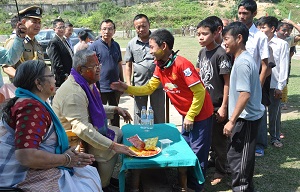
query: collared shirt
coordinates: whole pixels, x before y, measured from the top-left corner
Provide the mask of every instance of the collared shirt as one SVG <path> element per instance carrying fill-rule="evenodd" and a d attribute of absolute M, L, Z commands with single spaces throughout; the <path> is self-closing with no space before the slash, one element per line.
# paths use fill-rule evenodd
<path fill-rule="evenodd" d="M 250 29 L 249 28 L 249 33 L 248 40 L 246 43 L 246 49 L 254 59 L 257 65 L 258 69 L 260 69 L 261 65 L 261 60 L 268 58 L 269 58 L 269 53 L 267 36 L 262 32 L 257 29 L 253 23 Z"/>
<path fill-rule="evenodd" d="M 26 36 L 24 42 L 24 50 L 19 61 L 12 66 L 12 68 L 13 66 L 16 70 L 18 66 L 25 61 L 32 60 L 44 60 L 44 56 L 42 47 L 41 46 L 35 38 L 33 39 L 32 39 L 28 36 Z M 11 48 L 13 45 L 14 40 L 16 37 L 16 36 L 14 37 L 9 39 L 6 44 L 5 47 L 7 49 Z"/>
<path fill-rule="evenodd" d="M 42 47 L 41 46 L 35 38 L 33 40 L 28 36 L 26 36 L 23 42 L 24 48 L 24 49 L 21 55 L 17 56 L 21 59 L 15 63 L 10 66 L 14 68 L 15 69 L 17 69 L 18 66 L 25 61 L 32 60 L 44 60 L 44 56 Z M 4 47 L 7 49 L 10 49 L 13 45 L 14 47 L 14 39 L 18 37 L 16 36 L 13 37 L 7 40 Z M 11 83 L 13 79 L 11 77 L 10 79 Z M 7 65 L 2 65 L 5 66 Z"/>
<path fill-rule="evenodd" d="M 125 62 L 132 62 L 133 64 L 133 85 L 138 85 L 138 86 L 146 84 L 151 78 L 155 69 L 154 58 L 150 53 L 149 42 L 142 42 L 140 38 L 136 36 L 129 42 L 126 49 L 125 58 Z"/>
<path fill-rule="evenodd" d="M 66 41 L 73 52 L 74 52 L 73 45 L 71 39 L 65 36 L 63 37 L 67 40 Z"/>
<path fill-rule="evenodd" d="M 271 88 L 282 90 L 286 85 L 288 76 L 289 56 L 289 45 L 286 41 L 281 39 L 274 35 L 274 37 L 268 42 L 270 49 L 270 55 L 269 62 L 274 62 L 276 67 L 272 68 L 271 82 L 270 87 Z"/>
<path fill-rule="evenodd" d="M 106 92 L 112 92 L 114 91 L 110 88 L 110 84 L 119 80 L 119 75 L 120 73 L 119 68 L 119 64 L 122 60 L 121 50 L 119 44 L 112 39 L 111 44 L 110 46 L 100 38 L 99 39 L 92 43 L 88 48 L 90 50 L 95 51 L 98 59 L 102 66 L 100 74 L 100 86 L 101 92 L 105 93 Z"/>

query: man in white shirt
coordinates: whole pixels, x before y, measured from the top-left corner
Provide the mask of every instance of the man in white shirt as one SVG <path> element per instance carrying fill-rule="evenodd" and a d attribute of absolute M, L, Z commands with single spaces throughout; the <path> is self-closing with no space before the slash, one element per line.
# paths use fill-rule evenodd
<path fill-rule="evenodd" d="M 259 20 L 261 31 L 265 33 L 268 38 L 268 42 L 270 50 L 270 56 L 269 61 L 274 62 L 275 66 L 272 70 L 271 78 L 270 91 L 270 99 L 271 103 L 268 107 L 269 119 L 269 131 L 271 138 L 271 144 L 274 146 L 279 148 L 283 146 L 283 145 L 280 141 L 281 114 L 281 105 L 280 107 L 281 102 L 282 92 L 287 83 L 289 60 L 289 44 L 284 40 L 277 37 L 274 33 L 278 25 L 278 21 L 275 17 L 269 16 L 267 17 L 263 17 Z M 267 139 L 267 134 L 264 135 L 265 139 Z"/>
<path fill-rule="evenodd" d="M 91 44 L 90 41 L 91 41 L 88 35 L 88 32 L 85 30 L 83 30 L 78 33 L 78 37 L 80 40 L 74 47 L 74 54 L 78 51 L 80 50 L 87 49 L 90 44 Z"/>
<path fill-rule="evenodd" d="M 270 104 L 269 96 L 270 82 L 271 67 L 268 66 L 269 51 L 268 46 L 267 36 L 262 32 L 257 29 L 253 22 L 253 18 L 257 15 L 257 3 L 253 0 L 243 0 L 238 7 L 238 17 L 239 21 L 245 24 L 249 30 L 248 40 L 246 43 L 246 49 L 251 55 L 254 59 L 257 65 L 258 69 L 260 69 L 260 82 L 263 89 L 262 94 L 263 94 L 262 99 L 262 104 L 266 106 Z M 257 142 L 260 142 L 260 139 L 259 139 L 261 132 L 266 132 L 267 128 L 267 116 L 266 111 L 263 117 L 259 126 Z M 261 150 L 255 153 L 263 156 L 265 151 Z M 268 143 L 263 143 L 264 147 Z"/>

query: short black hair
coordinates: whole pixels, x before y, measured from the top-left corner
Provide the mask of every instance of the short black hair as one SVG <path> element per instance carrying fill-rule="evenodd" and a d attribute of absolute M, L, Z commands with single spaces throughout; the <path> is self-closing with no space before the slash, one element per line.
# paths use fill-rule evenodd
<path fill-rule="evenodd" d="M 243 2 L 242 0 L 238 6 L 239 9 L 242 5 L 246 10 L 247 10 L 251 12 L 252 14 L 257 11 L 257 5 L 255 1 L 253 0 L 243 0 Z"/>
<path fill-rule="evenodd" d="M 171 51 L 173 49 L 174 41 L 174 37 L 171 32 L 166 29 L 158 29 L 156 30 L 155 31 L 151 33 L 149 38 L 154 40 L 158 45 L 159 46 L 161 46 L 163 43 L 164 41 L 168 46 Z"/>
<path fill-rule="evenodd" d="M 278 23 L 277 30 L 278 30 L 285 25 L 287 25 L 288 29 L 289 28 L 289 24 L 284 22 L 281 21 L 283 20 L 279 20 Z"/>
<path fill-rule="evenodd" d="M 66 23 L 65 21 L 65 25 L 66 29 L 68 27 L 73 27 L 73 24 L 71 22 L 67 21 Z"/>
<path fill-rule="evenodd" d="M 17 68 L 16 73 L 14 78 L 13 83 L 15 87 L 20 87 L 27 90 L 31 91 L 36 87 L 35 83 L 35 79 L 39 79 L 43 82 L 45 79 L 41 76 L 43 76 L 47 67 L 47 65 L 43 62 L 45 61 L 35 60 L 28 60 L 24 62 Z"/>
<path fill-rule="evenodd" d="M 222 34 L 223 36 L 228 33 L 230 33 L 230 35 L 231 35 L 236 39 L 239 34 L 242 35 L 243 40 L 243 44 L 246 45 L 247 39 L 248 41 L 249 31 L 245 24 L 244 24 L 240 22 L 233 22 L 231 23 L 223 29 Z"/>
<path fill-rule="evenodd" d="M 83 41 L 85 41 L 88 37 L 88 32 L 85 30 L 83 30 L 79 32 L 78 35 L 79 39 Z"/>
<path fill-rule="evenodd" d="M 258 24 L 259 26 L 266 25 L 271 28 L 274 27 L 276 31 L 278 24 L 278 19 L 276 17 L 272 16 L 263 16 L 265 17 L 261 17 L 259 20 Z"/>
<path fill-rule="evenodd" d="M 144 14 L 139 14 L 135 16 L 133 20 L 133 22 L 139 19 L 144 18 L 146 19 L 149 24 L 150 24 L 148 17 Z"/>
<path fill-rule="evenodd" d="M 115 23 L 110 19 L 106 19 L 100 22 L 100 29 L 103 23 L 112 23 L 115 30 L 116 28 Z"/>
<path fill-rule="evenodd" d="M 288 23 L 290 30 L 293 30 L 294 26 L 292 24 Z"/>
<path fill-rule="evenodd" d="M 65 23 L 63 19 L 57 18 L 59 19 L 56 19 L 52 22 L 53 26 L 53 28 L 55 28 L 57 23 L 61 22 L 64 23 Z"/>
<path fill-rule="evenodd" d="M 197 29 L 201 27 L 208 27 L 210 29 L 211 33 L 214 33 L 216 30 L 217 32 L 217 30 L 220 25 L 223 29 L 223 24 L 221 19 L 219 17 L 215 16 L 211 16 L 209 17 L 208 17 L 203 20 L 197 25 Z"/>

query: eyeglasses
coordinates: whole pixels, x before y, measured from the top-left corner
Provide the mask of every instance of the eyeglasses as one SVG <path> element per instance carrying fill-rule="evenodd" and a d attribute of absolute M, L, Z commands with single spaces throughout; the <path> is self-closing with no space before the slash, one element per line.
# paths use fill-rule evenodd
<path fill-rule="evenodd" d="M 103 32 L 108 31 L 110 32 L 114 30 L 114 28 L 103 28 L 101 29 Z"/>
<path fill-rule="evenodd" d="M 48 75 L 43 75 L 40 77 L 53 77 L 54 79 L 55 75 L 56 74 L 50 74 Z"/>
<path fill-rule="evenodd" d="M 81 66 L 88 69 L 95 69 L 93 70 L 101 69 L 102 65 L 101 63 L 100 65 L 90 66 Z"/>
<path fill-rule="evenodd" d="M 57 26 L 56 29 L 65 29 L 65 26 Z"/>

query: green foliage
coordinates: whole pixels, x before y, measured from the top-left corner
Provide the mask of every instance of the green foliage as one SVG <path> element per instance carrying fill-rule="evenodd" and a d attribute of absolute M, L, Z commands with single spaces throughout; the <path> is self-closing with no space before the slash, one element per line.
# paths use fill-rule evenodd
<path fill-rule="evenodd" d="M 241 0 L 235 0 L 235 4 L 232 5 L 229 12 L 228 13 L 228 17 L 226 18 L 235 19 L 239 19 L 237 18 L 238 12 L 238 5 L 243 1 Z"/>
<path fill-rule="evenodd" d="M 300 1 L 297 2 L 299 3 L 293 2 L 291 2 L 288 0 L 277 4 L 274 10 L 274 7 L 270 7 L 266 10 L 268 14 L 268 15 L 278 17 L 276 18 L 281 19 L 288 18 L 288 16 L 291 10 L 291 20 L 296 21 L 294 22 L 299 22 L 300 20 L 299 7 L 297 6 L 300 6 Z"/>
<path fill-rule="evenodd" d="M 10 0 L 0 0 L 0 4 L 7 4 L 9 1 Z"/>
<path fill-rule="evenodd" d="M 102 15 L 102 19 L 111 18 L 117 15 L 118 14 L 122 14 L 124 13 L 122 9 L 122 8 L 111 2 L 104 2 L 99 4 L 99 10 L 97 11 L 101 11 Z"/>
<path fill-rule="evenodd" d="M 1 9 L 0 10 L 0 20 L 2 24 L 0 30 L 0 34 L 11 34 L 12 31 L 11 26 L 9 22 L 10 22 L 11 16 Z"/>

